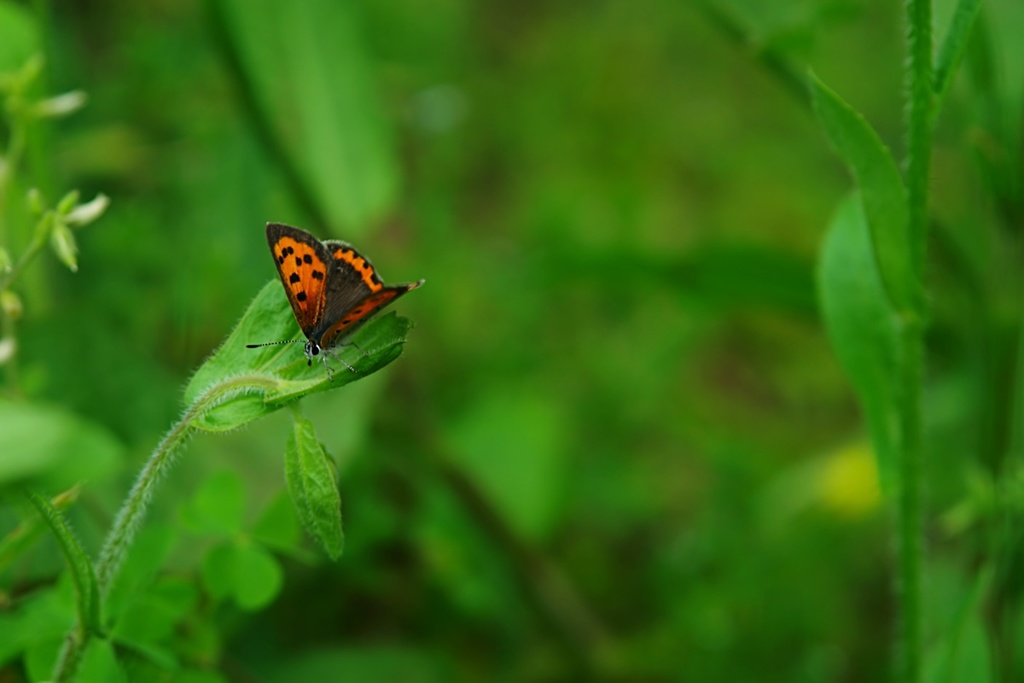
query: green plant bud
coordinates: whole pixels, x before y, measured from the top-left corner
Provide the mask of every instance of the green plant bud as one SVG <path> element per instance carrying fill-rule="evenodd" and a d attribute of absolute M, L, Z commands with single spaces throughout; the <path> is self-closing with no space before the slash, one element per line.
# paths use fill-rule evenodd
<path fill-rule="evenodd" d="M 58 204 L 57 209 L 58 214 L 62 216 L 66 215 L 74 209 L 78 203 L 80 196 L 80 192 L 76 189 L 69 192 L 62 198 Z"/>
<path fill-rule="evenodd" d="M 97 195 L 94 199 L 84 204 L 80 204 L 74 207 L 65 217 L 65 222 L 70 225 L 76 227 L 80 227 L 88 224 L 94 221 L 104 213 L 110 202 L 109 197 L 101 193 Z"/>
<path fill-rule="evenodd" d="M 42 118 L 59 118 L 67 116 L 82 108 L 86 104 L 87 97 L 84 91 L 76 90 L 39 101 L 33 107 L 33 113 Z"/>
<path fill-rule="evenodd" d="M 9 252 L 0 246 L 0 274 L 4 274 L 8 272 L 12 269 L 13 265 Z"/>
<path fill-rule="evenodd" d="M 77 272 L 77 244 L 74 235 L 68 226 L 63 221 L 57 221 L 55 224 L 51 233 L 51 245 L 58 258 L 73 272 Z"/>

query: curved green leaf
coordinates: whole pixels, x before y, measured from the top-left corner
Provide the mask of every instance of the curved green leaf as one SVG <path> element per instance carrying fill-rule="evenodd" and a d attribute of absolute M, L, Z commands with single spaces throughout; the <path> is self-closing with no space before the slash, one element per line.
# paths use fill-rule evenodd
<path fill-rule="evenodd" d="M 58 407 L 35 403 L 0 399 L 0 484 L 19 482 L 33 477 L 44 489 L 66 488 L 83 479 L 95 481 L 114 471 L 123 453 L 122 445 L 104 429 Z"/>
<path fill-rule="evenodd" d="M 853 386 L 868 421 L 876 454 L 881 487 L 884 494 L 889 495 L 898 487 L 899 422 L 892 378 L 895 374 L 898 360 L 899 339 L 896 315 L 885 293 L 872 251 L 868 225 L 859 196 L 853 192 L 839 207 L 828 229 L 822 248 L 819 266 L 819 290 L 826 328 L 832 345 Z"/>
<path fill-rule="evenodd" d="M 208 431 L 222 431 L 236 428 L 277 410 L 291 402 L 310 394 L 337 388 L 373 373 L 395 360 L 401 353 L 411 322 L 391 312 L 375 318 L 354 334 L 352 345 L 334 350 L 355 369 L 355 373 L 342 366 L 334 371 L 332 381 L 321 362 L 308 366 L 300 343 L 270 346 L 254 349 L 246 348 L 246 344 L 292 339 L 303 340 L 279 280 L 274 279 L 264 286 L 222 346 L 198 370 L 185 390 L 185 402 L 190 405 L 215 391 L 223 392 L 224 397 L 202 413 L 195 426 Z"/>
<path fill-rule="evenodd" d="M 303 2 L 278 2 L 274 0 L 216 0 L 214 6 L 255 106 L 284 154 L 296 169 L 319 208 L 333 226 L 346 228 L 346 234 L 358 236 L 390 209 L 397 194 L 399 176 L 394 138 L 373 83 L 371 64 L 362 46 L 361 30 L 351 3 L 340 3 L 329 0 L 307 0 Z"/>
<path fill-rule="evenodd" d="M 307 532 L 319 543 L 332 559 L 337 559 L 342 552 L 344 540 L 342 525 L 340 494 L 338 490 L 334 463 L 323 449 L 316 436 L 312 422 L 296 412 L 293 432 L 289 437 L 286 448 L 286 477 L 289 490 L 299 518 Z"/>
<path fill-rule="evenodd" d="M 895 308 L 902 312 L 920 311 L 922 297 L 917 276 L 910 233 L 907 194 L 897 165 L 877 134 L 866 120 L 812 74 L 811 81 L 814 110 L 832 143 L 855 178 L 869 229 L 871 258 L 877 262 L 877 267 L 885 292 Z"/>

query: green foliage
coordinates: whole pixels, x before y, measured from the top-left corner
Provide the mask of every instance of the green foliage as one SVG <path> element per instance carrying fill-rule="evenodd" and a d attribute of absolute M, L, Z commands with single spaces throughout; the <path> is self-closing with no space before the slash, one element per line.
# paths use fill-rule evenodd
<path fill-rule="evenodd" d="M 1013 40 L 1024 19 L 1017 0 L 910 1 L 904 8 L 859 0 L 590 3 L 329 2 L 57 3 L 0 0 L 0 679 L 224 682 L 229 680 L 484 681 L 654 680 L 786 682 L 1018 680 L 1024 671 L 1024 600 L 1016 529 L 1024 513 L 1024 277 L 1020 249 L 1024 201 L 1020 129 L 1024 61 Z M 338 361 L 310 366 L 262 235 L 266 221 L 283 221 L 356 244 L 388 282 L 428 278 L 430 286 L 359 330 Z M 248 350 L 246 343 L 298 341 Z"/>
<path fill-rule="evenodd" d="M 898 399 L 891 381 L 898 367 L 899 349 L 898 315 L 887 296 L 872 244 L 870 228 L 859 193 L 854 193 L 840 205 L 828 229 L 822 246 L 819 279 L 824 319 L 832 345 L 859 397 L 871 431 L 882 489 L 890 497 L 898 487 L 900 475 L 898 464 L 901 442 L 898 423 Z"/>
<path fill-rule="evenodd" d="M 295 412 L 293 431 L 289 436 L 285 452 L 285 471 L 290 493 L 300 520 L 307 531 L 321 546 L 333 560 L 342 554 L 344 539 L 342 530 L 341 501 L 337 485 L 335 465 L 317 439 L 312 422 Z"/>
<path fill-rule="evenodd" d="M 876 134 L 865 120 L 816 78 L 812 78 L 812 97 L 816 113 L 831 141 L 855 177 L 870 237 L 871 259 L 875 264 L 891 307 L 898 313 L 904 315 L 912 314 L 921 308 L 921 297 L 914 266 L 909 231 L 909 217 L 906 192 L 896 164 Z"/>
<path fill-rule="evenodd" d="M 268 136 L 283 147 L 283 158 L 293 160 L 298 175 L 328 224 L 345 227 L 348 234 L 359 237 L 390 208 L 398 188 L 393 136 L 380 106 L 352 5 L 322 0 L 299 3 L 262 2 L 256 10 L 248 0 L 215 0 L 212 4 L 228 48 L 261 123 L 269 129 Z"/>
<path fill-rule="evenodd" d="M 194 425 L 208 431 L 227 431 L 247 424 L 307 395 L 340 387 L 383 368 L 399 356 L 411 322 L 392 313 L 380 317 L 363 326 L 351 340 L 356 343 L 347 347 L 342 356 L 355 370 L 342 369 L 331 377 L 319 362 L 310 368 L 299 346 L 282 345 L 251 349 L 245 348 L 246 344 L 295 338 L 299 339 L 289 305 L 279 282 L 275 279 L 264 286 L 219 350 L 200 367 L 185 389 L 185 402 L 194 406 L 205 397 L 214 396 L 213 404 L 203 410 Z"/>

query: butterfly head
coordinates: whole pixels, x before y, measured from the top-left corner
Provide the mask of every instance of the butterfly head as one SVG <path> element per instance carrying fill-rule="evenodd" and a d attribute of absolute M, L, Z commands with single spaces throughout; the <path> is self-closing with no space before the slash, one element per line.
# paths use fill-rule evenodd
<path fill-rule="evenodd" d="M 310 339 L 305 343 L 304 350 L 308 366 L 312 366 L 313 359 L 321 354 L 321 346 L 314 340 Z"/>

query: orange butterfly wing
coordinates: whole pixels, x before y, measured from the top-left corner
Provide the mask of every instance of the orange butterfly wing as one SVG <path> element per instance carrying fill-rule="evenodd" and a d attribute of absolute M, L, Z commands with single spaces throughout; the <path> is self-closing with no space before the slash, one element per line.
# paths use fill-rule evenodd
<path fill-rule="evenodd" d="M 341 339 L 372 317 L 376 313 L 402 295 L 418 287 L 423 284 L 423 280 L 411 284 L 394 286 L 381 286 L 377 291 L 358 302 L 323 333 L 320 343 L 323 348 L 331 348 Z"/>
<path fill-rule="evenodd" d="M 325 295 L 330 256 L 325 247 L 309 233 L 286 225 L 269 223 L 266 230 L 269 245 L 288 299 L 300 328 L 308 338 L 322 320 L 325 304 Z"/>

